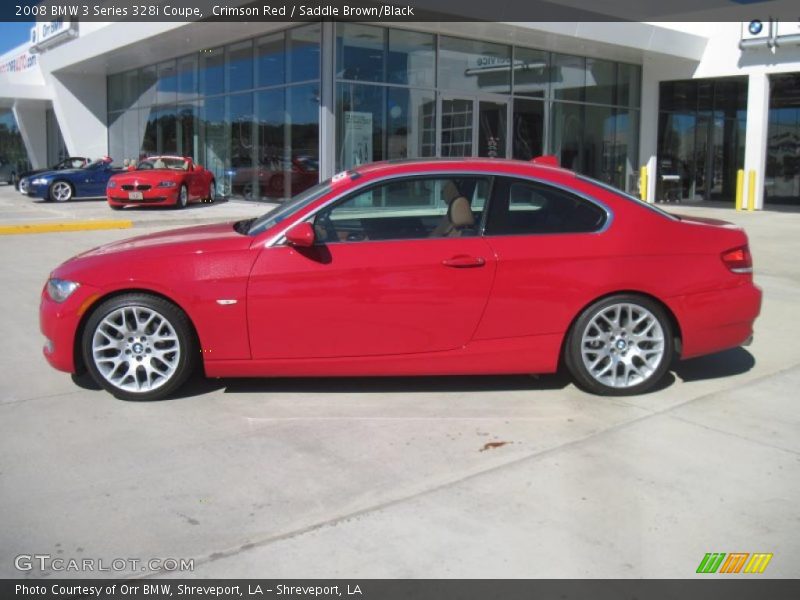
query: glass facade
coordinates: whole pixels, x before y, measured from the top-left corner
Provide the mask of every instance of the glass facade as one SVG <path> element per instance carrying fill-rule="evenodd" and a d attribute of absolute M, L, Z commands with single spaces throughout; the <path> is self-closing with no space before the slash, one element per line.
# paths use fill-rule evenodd
<path fill-rule="evenodd" d="M 266 200 L 288 197 L 316 183 L 319 178 L 320 24 L 311 24 L 282 32 L 231 44 L 108 77 L 108 101 L 109 153 L 116 162 L 133 161 L 150 154 L 174 154 L 191 156 L 215 174 L 219 194 Z"/>
<path fill-rule="evenodd" d="M 331 24 L 333 61 L 331 110 L 334 156 L 329 164 L 337 171 L 378 160 L 443 156 L 480 156 L 528 160 L 545 153 L 557 154 L 563 166 L 629 190 L 637 172 L 640 74 L 639 66 L 484 41 L 356 23 Z M 319 180 L 319 149 L 328 145 L 320 136 L 322 25 L 312 24 L 233 43 L 108 77 L 109 154 L 118 162 L 156 153 L 190 155 L 215 173 L 220 193 L 265 200 L 290 197 Z"/>
<path fill-rule="evenodd" d="M 336 170 L 349 168 L 365 162 L 397 158 L 437 156 L 450 157 L 465 156 L 510 157 L 527 160 L 544 153 L 557 154 L 562 165 L 624 189 L 632 189 L 638 169 L 638 145 L 640 70 L 638 66 L 456 37 L 395 30 L 364 24 L 336 24 Z"/>
<path fill-rule="evenodd" d="M 13 112 L 9 109 L 0 109 L 0 181 L 10 182 L 13 176 L 30 168 L 25 147 Z"/>
<path fill-rule="evenodd" d="M 725 78 L 662 82 L 660 86 L 656 199 L 660 201 L 693 200 L 719 200 L 735 202 L 736 170 L 743 168 L 747 95 L 747 77 L 731 77 Z"/>
<path fill-rule="evenodd" d="M 765 199 L 766 203 L 800 205 L 800 74 L 793 73 L 784 75 L 774 75 L 770 77 L 770 99 L 765 188 Z"/>

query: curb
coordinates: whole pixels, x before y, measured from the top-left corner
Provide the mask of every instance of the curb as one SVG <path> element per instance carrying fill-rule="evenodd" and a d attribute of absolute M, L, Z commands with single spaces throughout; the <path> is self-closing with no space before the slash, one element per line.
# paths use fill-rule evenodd
<path fill-rule="evenodd" d="M 133 221 L 127 220 L 94 220 L 90 221 L 55 222 L 49 223 L 32 223 L 13 225 L 0 225 L 0 235 L 10 235 L 59 232 L 72 231 L 103 230 L 112 229 L 126 229 L 134 226 Z"/>

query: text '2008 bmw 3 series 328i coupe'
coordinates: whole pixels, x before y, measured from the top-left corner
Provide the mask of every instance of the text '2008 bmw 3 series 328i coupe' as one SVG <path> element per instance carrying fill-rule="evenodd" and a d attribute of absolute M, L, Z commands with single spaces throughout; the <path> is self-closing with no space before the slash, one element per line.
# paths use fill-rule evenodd
<path fill-rule="evenodd" d="M 440 375 L 451 374 L 550 373 L 565 365 L 579 386 L 597 394 L 633 394 L 647 391 L 665 375 L 672 361 L 716 352 L 748 343 L 761 303 L 761 292 L 753 283 L 751 257 L 745 232 L 722 221 L 674 217 L 600 183 L 553 166 L 508 160 L 463 159 L 373 163 L 332 177 L 261 217 L 245 221 L 193 227 L 134 238 L 90 250 L 56 267 L 42 291 L 40 317 L 45 356 L 53 367 L 73 374 L 87 370 L 100 385 L 119 398 L 148 400 L 171 395 L 198 366 L 210 377 Z"/>

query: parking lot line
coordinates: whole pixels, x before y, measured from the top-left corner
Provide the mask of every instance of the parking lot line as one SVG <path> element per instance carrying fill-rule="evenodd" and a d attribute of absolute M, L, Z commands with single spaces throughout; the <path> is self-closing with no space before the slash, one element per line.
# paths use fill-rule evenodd
<path fill-rule="evenodd" d="M 91 220 L 89 221 L 78 221 L 46 223 L 33 223 L 10 225 L 0 225 L 0 235 L 9 235 L 73 231 L 123 229 L 131 228 L 134 223 L 130 220 Z"/>

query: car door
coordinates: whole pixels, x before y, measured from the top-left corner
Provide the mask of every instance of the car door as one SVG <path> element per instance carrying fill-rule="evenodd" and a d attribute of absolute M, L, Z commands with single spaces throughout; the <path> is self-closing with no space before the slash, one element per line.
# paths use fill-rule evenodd
<path fill-rule="evenodd" d="M 447 237 L 430 237 L 441 220 L 447 217 L 447 208 L 439 198 L 445 180 L 428 178 L 408 178 L 399 183 L 384 184 L 353 193 L 321 210 L 314 218 L 317 241 L 313 247 L 300 249 L 285 244 L 263 249 L 254 266 L 248 288 L 248 319 L 253 358 L 325 358 L 434 352 L 461 348 L 471 339 L 486 304 L 496 265 L 489 245 L 476 232 L 489 179 L 460 180 L 476 202 L 475 227 L 448 232 Z"/>
<path fill-rule="evenodd" d="M 475 339 L 495 339 L 553 334 L 565 331 L 575 314 L 593 295 L 603 281 L 610 279 L 611 261 L 603 260 L 610 248 L 603 233 L 611 217 L 604 206 L 556 185 L 529 180 L 502 177 L 496 179 L 485 229 L 485 238 L 492 248 L 498 263 L 493 291 Z"/>
<path fill-rule="evenodd" d="M 84 197 L 97 197 L 104 196 L 107 182 L 111 174 L 111 170 L 110 166 L 106 164 L 102 164 L 90 169 L 85 169 L 79 177 L 81 184 L 77 189 L 77 195 Z"/>

